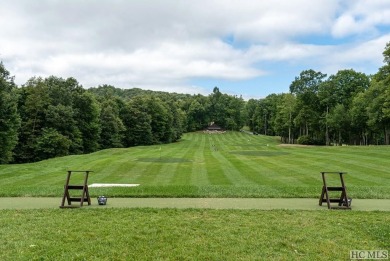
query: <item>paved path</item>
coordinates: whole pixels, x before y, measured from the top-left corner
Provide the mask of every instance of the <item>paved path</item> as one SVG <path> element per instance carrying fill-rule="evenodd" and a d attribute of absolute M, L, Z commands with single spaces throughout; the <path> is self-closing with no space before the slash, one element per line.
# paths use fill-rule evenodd
<path fill-rule="evenodd" d="M 189 208 L 229 209 L 258 209 L 262 210 L 281 209 L 312 210 L 327 210 L 326 203 L 321 206 L 318 205 L 318 199 L 308 198 L 108 198 L 107 205 L 103 206 L 97 205 L 97 198 L 92 198 L 92 206 L 86 206 L 85 208 L 105 208 L 114 207 L 137 208 L 141 207 L 160 208 L 178 208 L 182 209 Z M 61 202 L 61 198 L 15 197 L 0 197 L 0 209 L 32 209 L 55 208 L 59 208 Z M 353 199 L 352 204 L 352 210 L 365 211 L 390 211 L 390 199 Z M 77 203 L 72 203 L 76 205 Z"/>

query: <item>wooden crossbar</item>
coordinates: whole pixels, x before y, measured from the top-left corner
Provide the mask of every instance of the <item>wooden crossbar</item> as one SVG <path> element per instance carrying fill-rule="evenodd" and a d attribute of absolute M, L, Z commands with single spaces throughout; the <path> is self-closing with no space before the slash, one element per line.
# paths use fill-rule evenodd
<path fill-rule="evenodd" d="M 323 185 L 321 195 L 319 201 L 319 205 L 322 206 L 322 203 L 325 202 L 327 203 L 328 209 L 351 209 L 350 201 L 348 201 L 348 198 L 345 183 L 343 177 L 343 175 L 347 173 L 345 172 L 321 172 L 323 183 Z M 327 185 L 326 178 L 326 174 L 338 174 L 340 179 L 341 186 L 337 187 L 332 187 Z M 340 191 L 341 193 L 340 197 L 338 198 L 330 198 L 329 191 Z M 338 206 L 332 206 L 331 203 L 338 203 Z"/>
<path fill-rule="evenodd" d="M 90 204 L 91 206 L 91 200 L 89 195 L 88 186 L 88 177 L 90 172 L 93 172 L 89 170 L 87 171 L 76 171 L 68 170 L 66 181 L 64 187 L 64 192 L 60 208 L 65 208 L 82 207 L 84 202 L 87 202 L 89 206 Z M 70 183 L 72 173 L 76 173 L 74 172 L 80 172 L 84 173 L 84 181 L 82 185 L 72 185 L 68 184 Z M 69 191 L 70 190 L 80 190 L 82 191 L 80 197 L 71 197 Z M 80 202 L 80 204 L 78 205 L 72 205 L 72 202 Z M 65 205 L 65 200 L 67 203 L 67 205 Z"/>

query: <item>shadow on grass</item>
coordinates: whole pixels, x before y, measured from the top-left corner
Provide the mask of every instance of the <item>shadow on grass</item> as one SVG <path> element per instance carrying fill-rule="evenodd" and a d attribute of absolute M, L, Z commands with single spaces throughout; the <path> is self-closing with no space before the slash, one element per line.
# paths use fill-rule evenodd
<path fill-rule="evenodd" d="M 191 162 L 191 160 L 183 158 L 163 158 L 165 157 L 159 158 L 159 157 L 157 158 L 139 158 L 138 161 L 143 162 L 150 162 L 167 163 L 180 163 Z"/>
<path fill-rule="evenodd" d="M 267 147 L 270 145 L 268 144 L 258 144 L 254 143 L 256 144 L 235 144 L 231 146 L 240 147 Z"/>
<path fill-rule="evenodd" d="M 232 151 L 229 153 L 235 154 L 249 156 L 268 156 L 266 157 L 274 156 L 278 156 L 291 154 L 287 152 L 275 151 L 259 151 L 255 150 L 253 151 Z"/>

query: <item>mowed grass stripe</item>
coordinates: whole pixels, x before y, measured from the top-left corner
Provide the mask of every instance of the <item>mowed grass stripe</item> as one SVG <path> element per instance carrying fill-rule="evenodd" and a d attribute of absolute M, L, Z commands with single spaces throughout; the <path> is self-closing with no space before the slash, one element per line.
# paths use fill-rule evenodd
<path fill-rule="evenodd" d="M 144 175 L 148 165 L 151 163 L 147 162 L 139 162 L 139 159 L 147 157 L 151 152 L 156 149 L 153 147 L 139 147 L 135 150 L 131 150 L 131 152 L 135 151 L 137 153 L 129 153 L 129 150 L 125 149 L 119 149 L 123 151 L 122 157 L 119 162 L 115 162 L 118 164 L 118 168 L 109 168 L 115 164 L 109 164 L 105 165 L 105 169 L 98 170 L 92 175 L 91 180 L 93 179 L 95 182 L 102 183 L 138 183 L 138 178 Z"/>
<path fill-rule="evenodd" d="M 300 150 L 306 149 L 308 148 L 291 149 L 287 150 L 283 148 L 278 147 L 278 149 L 283 150 L 286 154 L 285 156 L 281 156 L 275 163 L 273 158 L 269 159 L 270 163 L 275 165 L 279 165 L 278 172 L 287 177 L 284 179 L 290 183 L 288 184 L 312 185 L 321 184 L 322 180 L 320 175 L 320 171 L 328 171 L 327 164 L 322 161 L 321 157 L 309 152 L 302 154 L 296 152 Z"/>
<path fill-rule="evenodd" d="M 326 165 L 330 165 L 327 167 L 331 168 L 337 163 L 339 163 L 335 165 L 340 165 L 344 167 L 353 167 L 357 168 L 370 166 L 371 170 L 388 172 L 385 171 L 390 167 L 390 163 L 388 159 L 388 155 L 382 153 L 379 157 L 377 153 L 376 156 L 367 158 L 367 155 L 356 155 L 354 150 L 350 150 L 346 151 L 335 147 L 327 148 L 321 147 L 319 148 L 311 148 L 310 154 L 300 149 L 299 153 L 297 149 L 295 153 L 309 158 L 311 157 L 315 157 Z M 364 151 L 365 147 L 358 148 Z"/>
<path fill-rule="evenodd" d="M 278 177 L 279 165 L 277 164 L 269 164 L 270 158 L 278 158 L 279 161 L 279 156 L 257 156 L 255 151 L 262 152 L 258 155 L 261 155 L 264 150 L 263 146 L 258 146 L 254 147 L 250 147 L 249 155 L 241 155 L 234 153 L 230 152 L 228 156 L 230 161 L 235 163 L 234 165 L 238 166 L 241 172 L 249 179 L 255 182 L 260 185 L 283 185 L 286 183 L 282 180 L 277 178 Z M 250 154 L 251 153 L 255 154 L 252 157 Z"/>
<path fill-rule="evenodd" d="M 191 157 L 192 153 L 190 153 L 193 149 L 194 143 L 191 143 L 183 141 L 183 142 L 177 144 L 174 150 L 167 149 L 168 153 L 164 153 L 162 159 L 161 157 L 161 162 L 162 166 L 154 183 L 157 185 L 182 184 L 186 184 L 180 181 L 186 181 L 189 177 L 189 172 L 182 169 L 182 167 L 179 172 L 177 167 L 187 165 L 190 161 L 187 157 Z M 158 161 L 155 163 L 157 164 L 160 162 Z M 165 151 L 164 147 L 161 148 Z"/>
<path fill-rule="evenodd" d="M 290 157 L 286 158 L 284 163 L 293 169 L 295 173 L 301 173 L 305 176 L 311 176 L 313 182 L 321 180 L 320 175 L 320 171 L 346 171 L 345 168 L 346 165 L 343 163 L 343 159 L 339 157 L 325 158 L 323 154 L 316 154 L 316 151 L 311 148 L 297 148 L 289 151 Z M 299 166 L 299 168 L 296 167 Z"/>
<path fill-rule="evenodd" d="M 211 183 L 209 179 L 208 172 L 206 165 L 206 157 L 205 152 L 209 147 L 208 143 L 206 146 L 206 135 L 205 135 L 198 133 L 194 133 L 193 136 L 192 143 L 197 144 L 197 148 L 196 146 L 194 151 L 193 158 L 192 169 L 190 177 L 190 184 L 196 186 L 201 186 L 210 185 Z"/>
<path fill-rule="evenodd" d="M 134 155 L 142 156 L 148 154 L 148 150 L 142 149 L 138 149 L 137 153 L 124 149 L 115 149 L 118 150 L 114 158 L 108 156 L 105 160 L 100 160 L 94 164 L 89 165 L 94 171 L 90 178 L 91 181 L 99 183 L 134 183 L 137 173 L 139 176 L 139 170 L 143 171 L 143 168 L 139 168 L 136 163 L 137 159 Z M 112 164 L 113 161 L 117 164 Z"/>
<path fill-rule="evenodd" d="M 241 135 L 242 139 L 240 139 L 241 147 L 249 150 L 242 152 L 248 152 L 248 155 L 252 153 L 255 155 L 253 156 L 247 156 L 251 159 L 244 161 L 245 157 L 242 157 L 242 161 L 238 160 L 237 155 L 234 159 L 232 156 L 236 151 L 224 152 L 230 154 L 229 157 L 231 161 L 236 160 L 234 165 L 241 166 L 241 169 L 247 169 L 249 165 L 239 164 L 245 162 L 249 163 L 252 167 L 249 168 L 257 170 L 256 176 L 261 178 L 254 179 L 257 181 L 257 184 L 267 184 L 265 181 L 268 180 L 268 184 L 280 185 L 289 185 L 294 177 L 290 174 L 292 169 L 286 167 L 282 164 L 283 160 L 289 156 L 279 156 L 280 150 L 266 143 L 265 144 L 263 140 L 259 140 L 259 136 L 245 135 Z M 251 173 L 246 171 L 243 173 Z M 259 155 L 265 155 L 263 156 L 256 156 Z M 249 179 L 253 180 L 250 176 Z M 304 182 L 299 185 L 305 184 Z"/>
<path fill-rule="evenodd" d="M 139 156 L 137 160 L 134 163 L 139 172 L 136 179 L 136 183 L 144 185 L 163 185 L 164 181 L 169 181 L 173 176 L 173 172 L 167 172 L 163 169 L 167 164 L 172 165 L 169 163 L 167 163 L 167 159 L 172 158 L 172 155 L 177 148 L 175 147 L 171 148 L 164 145 L 146 147 L 150 149 L 145 149 L 145 153 Z"/>
<path fill-rule="evenodd" d="M 206 167 L 208 169 L 212 169 L 213 171 L 212 172 L 208 172 L 208 179 L 212 185 L 233 185 L 232 181 L 226 176 L 223 167 L 216 158 L 214 154 L 214 153 L 218 151 L 222 148 L 217 146 L 219 145 L 215 143 L 215 136 L 212 134 L 210 134 L 206 136 L 206 144 L 204 152 L 205 157 Z"/>
<path fill-rule="evenodd" d="M 347 172 L 356 179 L 361 181 L 360 183 L 364 185 L 379 185 L 383 182 L 383 178 L 388 172 L 379 173 L 375 167 L 381 165 L 378 161 L 378 165 L 372 166 L 372 168 L 367 168 L 365 162 L 361 160 L 353 160 L 349 157 L 347 152 L 341 153 L 336 151 L 334 154 L 332 151 L 329 152 L 330 156 L 325 157 L 322 155 L 316 155 L 316 149 L 310 148 L 310 153 L 304 152 L 301 150 L 297 150 L 293 153 L 298 156 L 291 159 L 291 164 L 306 166 L 308 170 L 314 166 L 318 169 L 318 173 L 322 171 L 342 171 Z M 385 161 L 382 158 L 380 161 Z"/>
<path fill-rule="evenodd" d="M 227 157 L 229 153 L 228 151 L 228 147 L 226 146 L 227 142 L 224 135 L 212 135 L 211 138 L 212 142 L 216 147 L 212 154 L 213 157 L 220 165 L 226 178 L 234 185 L 251 185 L 255 183 L 249 179 L 244 175 L 244 171 L 237 169 L 236 167 Z"/>
<path fill-rule="evenodd" d="M 376 154 L 369 156 L 370 152 L 367 150 L 366 155 L 359 153 L 359 154 L 355 156 L 356 150 L 353 148 L 345 150 L 343 149 L 336 151 L 334 147 L 331 151 L 331 155 L 327 160 L 333 161 L 335 160 L 340 161 L 348 167 L 358 171 L 364 171 L 364 169 L 368 169 L 371 174 L 375 176 L 381 176 L 385 175 L 390 167 L 390 163 L 388 159 L 389 155 L 388 153 Z M 369 149 L 368 147 L 358 148 L 364 153 L 365 149 Z M 355 160 L 358 155 L 359 161 Z M 386 152 L 386 150 L 383 151 Z"/>
<path fill-rule="evenodd" d="M 154 162 L 136 162 L 137 165 L 136 165 L 139 170 L 140 175 L 135 179 L 136 183 L 138 183 L 144 185 L 154 185 L 154 181 L 161 166 L 161 164 L 159 165 L 154 164 Z"/>
<path fill-rule="evenodd" d="M 260 136 L 254 136 L 246 134 L 241 137 L 243 137 L 241 146 L 237 146 L 233 149 L 241 148 L 243 153 L 247 152 L 248 156 L 239 156 L 235 154 L 236 150 L 231 152 L 229 156 L 231 160 L 236 162 L 235 165 L 241 165 L 243 169 L 250 167 L 249 168 L 256 171 L 256 174 L 260 174 L 257 179 L 260 184 L 265 184 L 264 179 L 270 181 L 267 183 L 271 183 L 279 185 L 286 184 L 283 180 L 278 178 L 282 175 L 289 175 L 290 169 L 288 168 L 281 167 L 282 163 L 287 156 L 280 156 L 279 153 L 280 151 L 270 144 L 275 141 L 270 140 L 266 140 L 266 142 L 270 141 L 269 143 L 265 143 Z"/>
<path fill-rule="evenodd" d="M 161 145 L 104 150 L 86 155 L 68 156 L 30 164 L 10 165 L 0 165 L 0 195 L 5 196 L 27 195 L 36 196 L 58 196 L 62 194 L 67 170 L 94 170 L 90 177 L 90 183 L 140 183 L 140 187 L 136 189 L 111 189 L 106 193 L 118 196 L 137 196 L 137 192 L 142 196 L 182 196 L 199 197 L 206 196 L 222 197 L 226 196 L 237 197 L 299 197 L 303 196 L 317 197 L 322 185 L 320 171 L 347 171 L 346 180 L 348 187 L 356 188 L 353 193 L 361 198 L 390 198 L 390 146 L 349 147 L 309 147 L 279 146 L 276 138 L 237 132 L 229 132 L 220 135 L 214 134 L 210 135 L 199 132 L 185 134 L 180 142 Z M 82 176 L 75 181 L 82 181 Z"/>
<path fill-rule="evenodd" d="M 246 177 L 246 175 L 242 175 L 243 172 L 239 170 L 221 153 L 217 152 L 216 152 L 212 154 L 214 158 L 220 165 L 225 176 L 230 182 L 231 184 L 236 185 L 247 185 L 256 184 Z"/>
<path fill-rule="evenodd" d="M 241 156 L 233 153 L 231 153 L 235 151 L 228 150 L 233 146 L 225 146 L 226 150 L 223 152 L 227 161 L 232 162 L 229 164 L 233 165 L 240 174 L 243 177 L 247 180 L 246 185 L 251 184 L 255 184 L 259 185 L 270 184 L 281 185 L 285 183 L 282 181 L 277 181 L 272 177 L 276 175 L 275 169 L 269 167 L 262 163 L 261 157 L 253 156 Z M 257 144 L 257 141 L 251 139 L 247 140 L 247 135 L 251 138 L 257 136 L 253 136 L 246 134 L 240 135 L 241 139 L 234 139 L 231 141 L 233 144 L 238 142 L 241 143 L 241 147 L 252 150 L 263 150 L 264 146 L 265 145 Z M 226 142 L 226 139 L 222 140 Z"/>
<path fill-rule="evenodd" d="M 153 185 L 167 185 L 172 184 L 172 181 L 174 177 L 178 164 L 179 163 L 162 163 L 161 165 L 160 163 L 160 168 L 153 182 Z M 153 164 L 159 164 L 158 162 L 154 162 Z"/>
<path fill-rule="evenodd" d="M 242 171 L 242 175 L 245 175 L 247 179 L 251 180 L 254 183 L 258 185 L 283 185 L 284 183 L 283 181 L 279 181 L 272 178 L 273 174 L 274 174 L 274 170 L 264 165 L 257 159 L 253 159 L 253 158 L 249 160 L 242 156 L 233 156 L 235 157 L 230 157 L 230 161 L 239 169 L 247 171 Z"/>
<path fill-rule="evenodd" d="M 180 142 L 180 147 L 178 151 L 177 157 L 183 159 L 183 161 L 179 163 L 175 167 L 175 172 L 171 183 L 174 185 L 186 185 L 191 184 L 192 174 L 193 167 L 195 163 L 195 154 L 199 146 L 199 145 L 196 140 L 195 142 L 190 140 L 183 140 L 183 142 Z"/>
<path fill-rule="evenodd" d="M 284 166 L 281 162 L 283 162 L 282 159 L 278 158 L 277 160 L 273 159 L 276 157 L 264 157 L 258 159 L 259 163 L 260 164 L 272 170 L 272 173 L 268 173 L 273 181 L 273 183 L 281 183 L 287 186 L 287 185 L 294 184 L 300 186 L 308 184 L 305 182 L 300 181 L 299 176 L 303 174 L 299 173 L 297 174 L 299 175 L 291 175 L 292 173 L 290 168 Z"/>

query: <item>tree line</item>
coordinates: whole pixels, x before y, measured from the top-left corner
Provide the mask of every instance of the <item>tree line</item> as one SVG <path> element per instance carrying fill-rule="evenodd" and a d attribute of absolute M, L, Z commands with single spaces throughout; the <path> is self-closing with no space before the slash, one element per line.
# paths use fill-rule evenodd
<path fill-rule="evenodd" d="M 263 99 L 251 99 L 246 101 L 241 97 L 221 93 L 217 86 L 208 96 L 149 91 L 138 89 L 122 89 L 107 85 L 84 89 L 75 78 L 63 78 L 52 76 L 46 78 L 34 77 L 21 86 L 17 86 L 9 72 L 0 61 L 0 163 L 17 163 L 32 162 L 65 155 L 89 153 L 102 149 L 166 143 L 178 141 L 184 132 L 201 130 L 207 127 L 210 122 L 214 122 L 223 128 L 229 130 L 239 130 L 245 125 L 255 133 L 280 136 L 283 142 L 290 143 L 329 145 L 351 144 L 355 145 L 390 144 L 390 42 L 383 53 L 385 63 L 373 76 L 351 70 L 341 70 L 331 76 L 310 69 L 303 71 L 291 83 L 289 93 L 272 94 Z"/>
<path fill-rule="evenodd" d="M 290 83 L 290 93 L 272 94 L 261 100 L 249 100 L 246 105 L 248 119 L 247 124 L 252 131 L 267 135 L 275 135 L 280 136 L 283 142 L 318 145 L 338 145 L 347 144 L 351 145 L 390 144 L 390 41 L 383 52 L 385 64 L 373 75 L 367 75 L 350 69 L 346 70 L 340 70 L 335 74 L 330 76 L 313 70 L 304 70 Z"/>
<path fill-rule="evenodd" d="M 244 99 L 221 93 L 217 87 L 209 96 L 147 91 L 136 88 L 130 89 L 121 89 L 106 85 L 100 86 L 86 90 L 73 78 L 65 79 L 53 76 L 45 78 L 35 77 L 29 79 L 23 86 L 17 86 L 4 65 L 0 62 L 0 163 L 18 163 L 33 162 L 60 156 L 90 153 L 101 149 L 126 147 L 167 143 L 178 141 L 184 132 L 194 131 L 204 129 L 212 121 L 216 121 L 224 128 L 232 130 L 239 130 L 243 125 Z"/>

